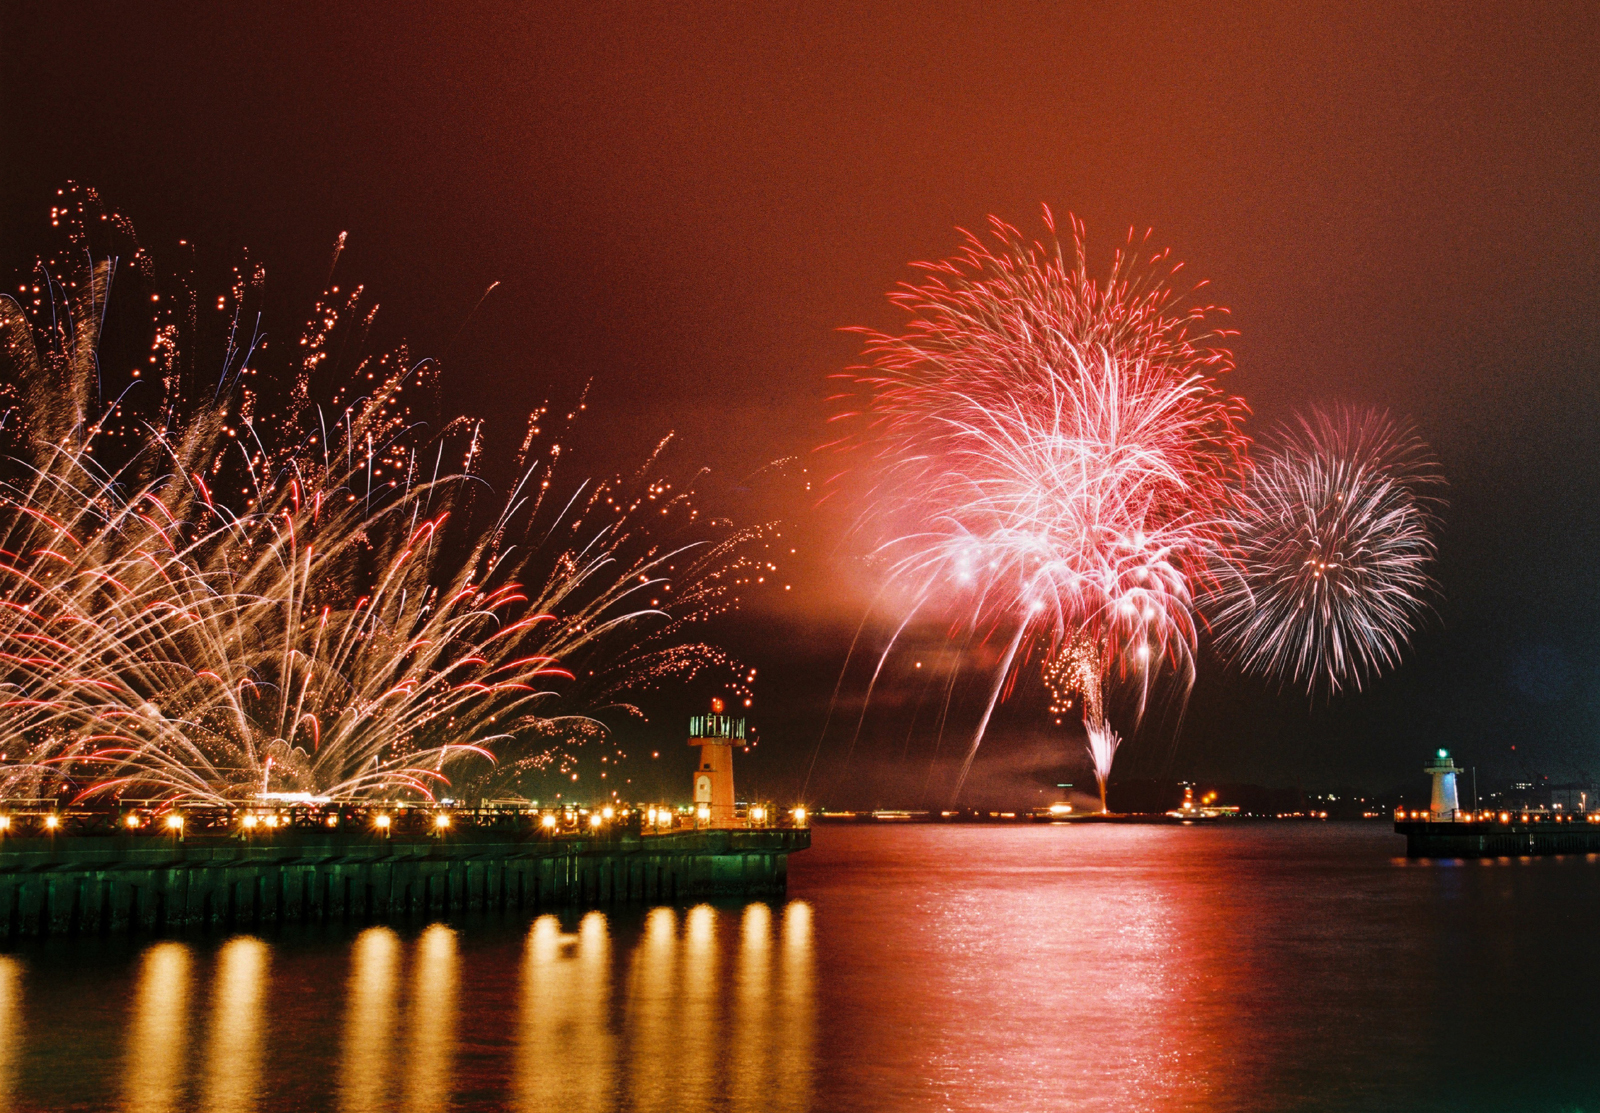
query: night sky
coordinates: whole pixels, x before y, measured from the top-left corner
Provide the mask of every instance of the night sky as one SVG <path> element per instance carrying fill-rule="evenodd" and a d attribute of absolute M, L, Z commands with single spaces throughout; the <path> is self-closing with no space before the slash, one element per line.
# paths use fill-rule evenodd
<path fill-rule="evenodd" d="M 176 265 L 178 239 L 195 243 L 200 273 L 221 275 L 243 246 L 267 265 L 276 329 L 293 332 L 323 277 L 335 235 L 351 234 L 340 272 L 376 292 L 382 338 L 443 359 L 458 410 L 485 415 L 513 443 L 526 409 L 594 382 L 585 452 L 608 467 L 628 466 L 670 429 L 747 517 L 782 516 L 800 551 L 783 573 L 795 590 L 753 598 L 725 637 L 761 670 L 757 716 L 764 742 L 743 773 L 773 793 L 797 790 L 868 588 L 837 512 L 814 507 L 801 478 L 749 480 L 767 462 L 797 455 L 811 478 L 823 472 L 827 379 L 859 353 L 845 325 L 896 326 L 884 296 L 911 260 L 943 257 L 991 212 L 1038 233 L 1040 203 L 1081 216 L 1102 262 L 1132 227 L 1152 229 L 1233 314 L 1238 365 L 1229 385 L 1251 403 L 1255 433 L 1311 402 L 1370 402 L 1414 418 L 1451 480 L 1439 569 L 1445 598 L 1404 668 L 1366 692 L 1323 706 L 1234 677 L 1208 656 L 1181 727 L 1170 713 L 1124 747 L 1118 777 L 1196 777 L 1322 788 L 1418 785 L 1429 748 L 1448 745 L 1487 778 L 1600 776 L 1600 445 L 1600 21 L 1592 5 L 1058 5 L 711 5 L 4 5 L 0 9 L 0 270 L 24 273 L 48 241 L 48 206 L 67 180 L 86 182 L 132 219 L 159 262 Z M 848 675 L 811 794 L 890 804 L 920 800 L 928 751 L 910 721 L 917 681 L 892 669 L 844 776 L 843 761 L 869 664 Z M 1077 745 L 1022 698 L 1001 712 L 974 787 L 999 799 L 1088 774 Z"/>

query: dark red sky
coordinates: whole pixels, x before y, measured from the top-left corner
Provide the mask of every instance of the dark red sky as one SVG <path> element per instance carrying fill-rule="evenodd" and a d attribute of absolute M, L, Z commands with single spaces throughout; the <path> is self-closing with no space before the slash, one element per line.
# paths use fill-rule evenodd
<path fill-rule="evenodd" d="M 855 352 L 841 325 L 893 323 L 882 296 L 910 260 L 948 253 L 956 227 L 998 213 L 1032 228 L 1040 201 L 1082 215 L 1101 248 L 1148 226 L 1235 312 L 1240 390 L 1265 424 L 1310 401 L 1363 400 L 1410 414 L 1441 453 L 1452 482 L 1441 620 L 1405 669 L 1373 693 L 1315 715 L 1248 684 L 1204 679 L 1176 749 L 1153 741 L 1129 754 L 1131 771 L 1392 784 L 1411 778 L 1427 745 L 1448 743 L 1488 769 L 1600 774 L 1599 530 L 1600 274 L 1600 15 L 1592 5 L 1053 5 L 991 2 L 971 5 L 185 5 L 1 5 L 0 264 L 26 267 L 56 186 L 86 180 L 133 218 L 157 257 L 183 237 L 223 266 L 241 244 L 265 260 L 291 330 L 340 230 L 352 233 L 345 271 L 377 290 L 387 328 L 446 360 L 463 408 L 496 416 L 525 410 L 554 389 L 594 377 L 608 445 L 625 455 L 675 427 L 689 452 L 732 477 L 821 440 L 826 376 Z M 769 667 L 773 749 L 808 751 L 839 654 L 832 633 L 854 603 L 823 607 L 829 522 L 806 518 L 809 578 L 782 623 L 827 617 L 821 633 L 752 651 Z M 502 284 L 462 329 L 469 308 L 494 280 Z"/>

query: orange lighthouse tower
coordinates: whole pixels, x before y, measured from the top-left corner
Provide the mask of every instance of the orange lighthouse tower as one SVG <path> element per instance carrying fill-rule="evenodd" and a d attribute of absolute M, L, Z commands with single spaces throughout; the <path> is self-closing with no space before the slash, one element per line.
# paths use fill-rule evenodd
<path fill-rule="evenodd" d="M 696 827 L 729 828 L 737 826 L 732 766 L 733 745 L 743 743 L 745 735 L 745 720 L 724 715 L 724 701 L 714 698 L 711 702 L 711 714 L 691 717 L 689 745 L 700 748 L 700 758 L 694 775 L 693 792 Z"/>

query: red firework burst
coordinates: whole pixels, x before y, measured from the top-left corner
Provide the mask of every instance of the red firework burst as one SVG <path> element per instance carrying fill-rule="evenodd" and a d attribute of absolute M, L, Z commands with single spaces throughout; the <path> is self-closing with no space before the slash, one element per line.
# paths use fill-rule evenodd
<path fill-rule="evenodd" d="M 957 256 L 918 267 L 925 276 L 890 295 L 911 319 L 899 335 L 866 331 L 866 365 L 848 373 L 862 407 L 840 415 L 855 425 L 846 441 L 869 478 L 861 524 L 914 608 L 959 614 L 989 635 L 1009 636 L 1009 645 L 973 747 L 974 752 L 1021 646 L 1039 637 L 1055 648 L 1074 638 L 1097 644 L 1102 667 L 1136 678 L 1141 711 L 1153 675 L 1162 661 L 1188 677 L 1195 643 L 1194 590 L 1214 552 L 1243 463 L 1245 405 L 1217 381 L 1233 365 L 1216 307 L 1193 303 L 1174 287 L 1180 266 L 1130 240 L 1103 281 L 1091 277 L 1076 220 L 1070 252 L 1063 249 L 1047 208 L 1048 238 L 1035 243 L 994 217 L 987 238 L 969 234 Z"/>

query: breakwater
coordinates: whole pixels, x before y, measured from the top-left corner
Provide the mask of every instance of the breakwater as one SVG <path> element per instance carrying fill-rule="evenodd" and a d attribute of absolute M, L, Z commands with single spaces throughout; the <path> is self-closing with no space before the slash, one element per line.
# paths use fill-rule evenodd
<path fill-rule="evenodd" d="M 800 829 L 680 830 L 657 834 L 617 831 L 567 837 L 475 828 L 407 838 L 362 831 L 291 828 L 273 832 L 270 838 L 217 835 L 191 837 L 127 834 L 11 834 L 0 840 L 0 935 L 12 937 L 81 932 L 158 932 L 189 927 L 249 927 L 288 922 L 358 922 L 439 917 L 472 910 L 534 910 L 633 903 L 671 903 L 716 898 L 781 896 L 787 888 L 787 855 L 810 846 L 810 831 Z"/>
<path fill-rule="evenodd" d="M 1408 858 L 1478 858 L 1600 853 L 1600 825 L 1579 816 L 1562 819 L 1512 816 L 1504 821 L 1489 819 L 1466 822 L 1439 822 L 1428 820 L 1396 820 L 1395 831 L 1405 836 Z"/>

